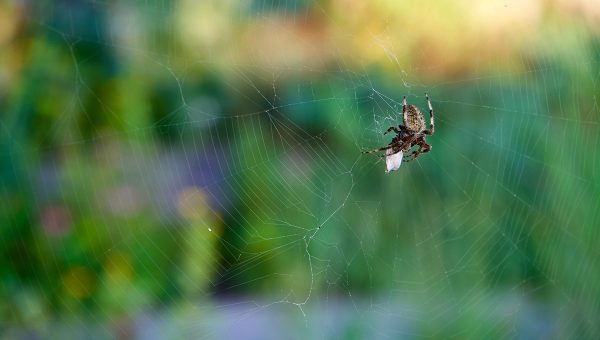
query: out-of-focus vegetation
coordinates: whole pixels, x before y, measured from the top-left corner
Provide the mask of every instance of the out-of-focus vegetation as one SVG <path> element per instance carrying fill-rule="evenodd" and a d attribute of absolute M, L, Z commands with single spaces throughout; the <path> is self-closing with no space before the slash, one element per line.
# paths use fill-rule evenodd
<path fill-rule="evenodd" d="M 600 335 L 600 273 L 599 156 L 600 6 L 590 1 L 319 1 L 153 1 L 130 2 L 12 1 L 0 5 L 0 314 L 4 325 L 43 330 L 56 318 L 114 322 L 160 306 L 171 312 L 234 297 L 306 308 L 339 298 L 409 302 L 418 306 L 410 332 L 423 335 L 519 336 L 520 306 L 530 300 L 549 309 L 543 329 L 558 337 L 592 337 Z M 424 91 L 429 92 L 437 115 L 436 135 L 428 138 L 434 150 L 385 177 L 382 163 L 359 152 L 388 142 L 380 133 L 397 120 L 401 97 L 424 108 Z"/>

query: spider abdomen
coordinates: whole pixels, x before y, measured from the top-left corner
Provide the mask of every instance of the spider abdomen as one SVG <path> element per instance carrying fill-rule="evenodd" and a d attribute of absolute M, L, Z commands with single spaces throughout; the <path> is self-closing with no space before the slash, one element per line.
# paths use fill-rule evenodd
<path fill-rule="evenodd" d="M 406 127 L 412 131 L 416 132 L 420 132 L 425 130 L 425 122 L 422 114 L 416 106 L 412 105 L 407 105 L 406 110 L 407 114 L 405 123 Z"/>

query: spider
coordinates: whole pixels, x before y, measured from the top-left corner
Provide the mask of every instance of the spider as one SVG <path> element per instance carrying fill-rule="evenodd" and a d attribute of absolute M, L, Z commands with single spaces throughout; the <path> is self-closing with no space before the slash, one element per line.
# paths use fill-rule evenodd
<path fill-rule="evenodd" d="M 430 115 L 430 129 L 426 130 L 425 121 L 423 115 L 415 105 L 407 105 L 406 100 L 406 96 L 404 96 L 402 104 L 403 121 L 405 125 L 393 126 L 389 127 L 383 134 L 385 135 L 391 131 L 394 131 L 396 135 L 393 137 L 391 142 L 386 146 L 371 150 L 365 151 L 362 153 L 373 153 L 385 150 L 385 154 L 381 156 L 386 158 L 386 173 L 397 170 L 401 165 L 404 152 L 408 152 L 414 145 L 419 147 L 411 153 L 409 158 L 404 160 L 405 163 L 413 160 L 422 153 L 430 152 L 431 146 L 425 142 L 425 135 L 433 135 L 434 131 L 434 115 L 432 106 L 427 93 L 425 93 Z"/>

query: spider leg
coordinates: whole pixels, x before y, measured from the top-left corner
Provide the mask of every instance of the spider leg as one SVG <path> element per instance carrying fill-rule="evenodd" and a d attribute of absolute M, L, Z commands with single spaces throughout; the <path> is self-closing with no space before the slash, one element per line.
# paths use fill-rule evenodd
<path fill-rule="evenodd" d="M 425 94 L 429 108 L 430 118 L 430 130 L 426 130 L 422 133 L 424 133 L 428 135 L 433 135 L 434 133 L 434 114 L 432 106 L 429 98 L 426 92 Z"/>
<path fill-rule="evenodd" d="M 426 153 L 430 151 L 431 150 L 431 146 L 429 144 L 423 143 L 417 151 L 417 155 L 416 153 L 414 157 L 415 159 L 418 155 Z"/>
<path fill-rule="evenodd" d="M 392 139 L 392 141 L 386 146 L 361 152 L 364 154 L 368 154 L 387 150 L 392 149 L 395 151 L 394 154 L 404 150 L 405 151 L 406 151 L 411 148 L 410 147 L 412 142 L 414 141 L 415 137 L 414 137 L 409 141 L 404 141 L 397 136 Z M 384 155 L 380 157 L 384 157 L 387 155 Z M 405 146 L 409 146 L 408 148 Z"/>
<path fill-rule="evenodd" d="M 393 131 L 397 134 L 399 134 L 402 132 L 395 127 L 393 126 L 390 127 L 382 134 L 385 135 L 391 131 Z"/>
<path fill-rule="evenodd" d="M 421 139 L 416 145 L 420 146 L 417 150 L 413 151 L 407 159 L 405 159 L 405 163 L 413 160 L 417 158 L 421 153 L 425 153 L 430 151 L 432 147 L 423 140 L 425 139 Z"/>
<path fill-rule="evenodd" d="M 402 141 L 402 150 L 403 148 L 406 152 L 407 151 L 415 145 L 419 144 L 418 140 L 422 137 L 417 134 L 413 135 L 407 135 Z"/>
<path fill-rule="evenodd" d="M 419 147 L 419 148 L 415 150 L 414 150 L 409 154 L 408 155 L 408 151 L 410 151 L 410 147 L 407 151 L 407 157 L 402 161 L 405 162 L 409 162 L 415 159 L 418 152 L 420 148 L 420 144 Z M 411 147 L 413 146 L 412 144 Z"/>
<path fill-rule="evenodd" d="M 388 154 L 386 153 L 381 155 L 377 155 L 377 157 L 382 158 L 386 158 L 390 156 L 394 155 L 402 151 L 403 150 L 398 150 L 398 151 Z"/>
<path fill-rule="evenodd" d="M 406 125 L 407 123 L 408 118 L 407 115 L 407 111 L 406 96 L 403 97 L 402 106 L 403 120 L 403 124 Z"/>
<path fill-rule="evenodd" d="M 393 145 L 387 145 L 387 146 L 374 149 L 365 151 L 362 151 L 363 154 L 368 154 L 383 151 L 387 150 L 393 147 Z"/>
<path fill-rule="evenodd" d="M 363 154 L 368 154 L 388 150 L 392 148 L 396 151 L 394 154 L 401 151 L 408 151 L 412 146 L 418 144 L 421 139 L 422 141 L 423 136 L 419 134 L 411 135 L 405 135 L 399 134 L 395 136 L 389 144 L 383 147 L 365 151 L 362 151 Z M 380 157 L 385 157 L 385 155 Z M 415 144 L 415 140 L 417 143 Z"/>
<path fill-rule="evenodd" d="M 409 162 L 417 158 L 417 157 L 421 152 L 421 148 L 419 148 L 411 153 L 404 161 L 405 162 Z"/>

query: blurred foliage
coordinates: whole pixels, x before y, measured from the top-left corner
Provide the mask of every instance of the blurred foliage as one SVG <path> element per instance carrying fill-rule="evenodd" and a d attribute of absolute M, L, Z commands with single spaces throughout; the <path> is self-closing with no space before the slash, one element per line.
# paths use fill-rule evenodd
<path fill-rule="evenodd" d="M 599 334 L 600 292 L 598 209 L 600 190 L 598 146 L 600 51 L 600 7 L 584 1 L 485 2 L 443 1 L 428 3 L 413 1 L 189 1 L 99 2 L 88 1 L 10 2 L 0 6 L 0 74 L 0 315 L 6 324 L 39 326 L 56 315 L 117 318 L 159 305 L 177 305 L 194 299 L 207 300 L 216 295 L 256 294 L 301 305 L 320 295 L 408 297 L 436 314 L 416 327 L 424 335 L 460 334 L 469 337 L 511 335 L 510 316 L 502 321 L 492 318 L 496 309 L 480 302 L 483 296 L 510 292 L 558 306 L 557 336 L 591 337 Z M 397 118 L 401 96 L 422 107 L 422 92 L 429 91 L 437 113 L 436 135 L 429 138 L 434 151 L 387 177 L 377 159 L 359 156 L 361 150 L 387 143 L 381 132 Z"/>

